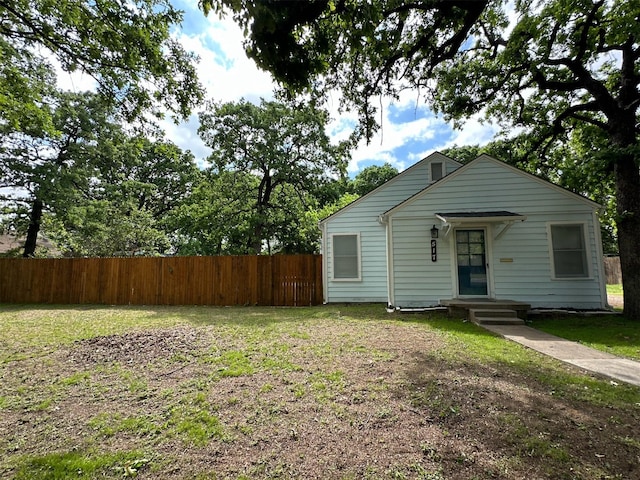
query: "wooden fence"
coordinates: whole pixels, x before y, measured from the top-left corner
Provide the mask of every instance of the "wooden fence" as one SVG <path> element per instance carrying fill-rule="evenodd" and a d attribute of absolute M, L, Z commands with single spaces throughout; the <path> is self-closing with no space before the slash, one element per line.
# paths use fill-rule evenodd
<path fill-rule="evenodd" d="M 616 256 L 617 257 L 604 257 L 604 266 L 607 284 L 622 284 L 622 276 L 620 262 L 620 258 Z"/>
<path fill-rule="evenodd" d="M 93 304 L 129 305 L 219 305 L 303 306 L 321 304 L 323 300 L 322 285 L 322 263 L 320 255 L 279 255 L 271 256 L 177 257 L 131 258 L 94 258 L 44 259 L 0 258 L 0 303 Z"/>

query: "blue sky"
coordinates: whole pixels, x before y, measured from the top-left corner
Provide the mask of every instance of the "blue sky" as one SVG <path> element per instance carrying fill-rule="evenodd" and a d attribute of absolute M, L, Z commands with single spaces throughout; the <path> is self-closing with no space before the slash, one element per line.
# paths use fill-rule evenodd
<path fill-rule="evenodd" d="M 482 144 L 489 142 L 497 131 L 497 127 L 472 119 L 466 122 L 462 130 L 456 131 L 441 118 L 436 116 L 423 104 L 416 101 L 418 93 L 407 91 L 402 93 L 399 100 L 382 99 L 382 127 L 368 145 L 364 141 L 353 151 L 349 171 L 351 177 L 366 166 L 388 162 L 400 170 L 404 170 L 430 153 L 455 145 Z M 242 45 L 243 37 L 241 31 L 230 18 L 220 19 L 212 12 L 207 18 L 197 7 L 197 0 L 172 0 L 173 6 L 185 12 L 181 28 L 174 29 L 173 34 L 186 49 L 197 54 L 201 58 L 197 68 L 199 79 L 206 88 L 208 98 L 218 101 L 236 101 L 244 98 L 250 101 L 257 101 L 261 98 L 271 99 L 274 85 L 269 74 L 258 69 L 253 62 L 246 57 Z M 196 111 L 189 120 L 177 125 L 168 120 L 162 124 L 168 138 L 185 150 L 191 150 L 198 161 L 204 160 L 210 152 L 197 135 L 198 121 Z M 337 140 L 348 137 L 357 118 L 351 114 L 338 114 L 339 93 L 330 96 L 328 107 L 335 119 L 328 129 L 331 136 Z M 60 74 L 61 87 L 77 90 L 91 88 L 91 79 Z"/>

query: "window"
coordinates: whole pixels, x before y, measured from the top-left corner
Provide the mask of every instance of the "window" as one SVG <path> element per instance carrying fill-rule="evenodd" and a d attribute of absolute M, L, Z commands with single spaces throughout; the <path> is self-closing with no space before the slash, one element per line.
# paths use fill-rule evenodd
<path fill-rule="evenodd" d="M 360 280 L 360 243 L 358 234 L 337 234 L 332 236 L 333 266 L 333 280 Z"/>
<path fill-rule="evenodd" d="M 555 224 L 550 226 L 552 249 L 552 257 L 554 278 L 585 278 L 589 276 L 589 272 L 584 231 L 584 224 Z"/>
<path fill-rule="evenodd" d="M 441 162 L 432 162 L 431 164 L 430 162 L 431 176 L 431 180 L 432 182 L 436 181 L 440 179 L 444 176 L 443 171 L 444 164 Z"/>

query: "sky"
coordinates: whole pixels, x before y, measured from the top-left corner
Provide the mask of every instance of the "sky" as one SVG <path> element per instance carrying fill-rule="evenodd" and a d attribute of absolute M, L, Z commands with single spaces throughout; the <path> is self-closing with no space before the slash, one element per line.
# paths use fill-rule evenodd
<path fill-rule="evenodd" d="M 405 91 L 397 101 L 382 100 L 381 130 L 368 142 L 362 141 L 352 153 L 352 158 L 347 171 L 351 177 L 369 165 L 381 165 L 387 162 L 402 171 L 431 153 L 456 145 L 482 145 L 492 140 L 499 128 L 480 122 L 477 118 L 468 120 L 460 130 L 456 130 L 422 104 L 417 102 L 417 92 Z M 212 12 L 207 18 L 197 6 L 197 0 L 172 0 L 173 6 L 185 12 L 181 28 L 174 28 L 173 35 L 188 51 L 196 53 L 200 58 L 197 68 L 199 78 L 206 90 L 207 99 L 226 102 L 244 99 L 258 103 L 261 98 L 272 99 L 275 85 L 269 74 L 258 69 L 244 52 L 242 31 L 230 18 L 220 19 Z M 200 164 L 209 154 L 209 150 L 197 136 L 198 119 L 196 110 L 189 120 L 176 125 L 170 120 L 162 122 L 161 127 L 165 130 L 167 138 L 183 149 L 191 151 Z M 328 132 L 335 141 L 347 138 L 356 122 L 355 115 L 336 112 L 339 95 L 331 96 L 328 108 L 334 120 L 328 127 Z M 80 91 L 92 88 L 92 80 L 85 77 L 73 76 L 59 72 L 59 82 L 63 88 Z"/>

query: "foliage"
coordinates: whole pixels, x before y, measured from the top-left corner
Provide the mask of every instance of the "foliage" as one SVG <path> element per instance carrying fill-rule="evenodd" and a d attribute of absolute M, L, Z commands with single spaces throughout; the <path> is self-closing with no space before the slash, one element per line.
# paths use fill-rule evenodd
<path fill-rule="evenodd" d="M 170 213 L 168 221 L 169 228 L 174 232 L 175 251 L 180 255 L 206 255 L 241 254 L 246 252 L 245 240 L 250 234 L 252 215 L 251 201 L 253 193 L 259 186 L 259 179 L 250 173 L 223 171 L 219 173 L 210 170 L 204 172 L 191 193 L 180 206 Z"/>
<path fill-rule="evenodd" d="M 165 141 L 155 141 L 126 131 L 113 119 L 113 109 L 98 96 L 90 93 L 79 94 L 59 92 L 51 116 L 56 134 L 42 130 L 31 135 L 18 132 L 7 132 L 3 137 L 3 149 L 0 153 L 0 167 L 5 187 L 12 187 L 5 199 L 5 228 L 18 235 L 26 232 L 36 236 L 41 222 L 63 254 L 72 256 L 85 255 L 103 256 L 161 252 L 169 250 L 170 245 L 162 223 L 164 217 L 188 192 L 198 172 L 191 154 L 182 152 L 174 145 Z M 33 216 L 37 205 L 43 218 Z M 24 249 L 29 256 L 34 252 Z"/>
<path fill-rule="evenodd" d="M 50 112 L 45 100 L 50 93 L 55 82 L 55 76 L 50 66 L 46 61 L 30 51 L 17 48 L 0 36 L 0 120 L 2 121 L 4 130 L 21 131 L 31 134 L 36 130 L 43 130 L 52 131 Z"/>
<path fill-rule="evenodd" d="M 0 56 L 3 69 L 12 74 L 0 79 L 0 114 L 15 125 L 23 105 L 35 116 L 42 116 L 41 105 L 42 76 L 53 76 L 46 59 L 51 59 L 67 72 L 81 72 L 96 79 L 98 92 L 113 105 L 118 105 L 127 118 L 139 118 L 142 113 L 151 110 L 160 115 L 160 106 L 185 119 L 202 95 L 194 65 L 196 59 L 193 54 L 187 53 L 171 36 L 171 28 L 182 21 L 182 14 L 166 0 L 99 0 L 93 3 L 77 0 L 0 0 Z"/>
<path fill-rule="evenodd" d="M 385 183 L 398 174 L 398 170 L 389 163 L 386 163 L 381 166 L 375 165 L 368 166 L 358 173 L 350 185 L 350 188 L 352 192 L 360 196 L 365 195 L 371 191 Z"/>
<path fill-rule="evenodd" d="M 297 223 L 307 209 L 315 207 L 315 196 L 335 176 L 342 176 L 346 167 L 348 142 L 332 145 L 324 129 L 328 120 L 327 113 L 310 105 L 261 100 L 260 106 L 243 101 L 219 104 L 211 103 L 207 111 L 200 114 L 201 125 L 199 132 L 204 141 L 213 151 L 209 159 L 212 165 L 210 179 L 217 183 L 217 188 L 209 188 L 222 218 L 208 225 L 218 230 L 216 242 L 220 251 L 232 251 L 236 253 L 256 253 L 278 251 L 305 253 L 315 248 L 298 235 Z"/>
<path fill-rule="evenodd" d="M 172 252 L 173 248 L 168 223 L 168 216 L 173 209 L 178 207 L 189 194 L 194 183 L 200 174 L 190 153 L 184 153 L 172 143 L 162 140 L 154 141 L 144 137 L 126 135 L 117 142 L 111 143 L 101 153 L 95 166 L 96 172 L 93 182 L 84 198 L 72 204 L 58 205 L 53 212 L 56 216 L 47 218 L 45 225 L 50 237 L 62 252 L 71 256 L 108 256 L 149 255 Z"/>
<path fill-rule="evenodd" d="M 221 13 L 231 12 L 236 22 L 245 29 L 247 54 L 262 68 L 271 72 L 276 79 L 297 92 L 305 88 L 319 94 L 335 89 L 341 90 L 345 101 L 358 109 L 366 135 L 370 137 L 375 128 L 376 98 L 380 95 L 395 95 L 398 90 L 397 80 L 403 80 L 405 85 L 421 85 L 431 78 L 434 67 L 457 52 L 467 39 L 468 34 L 488 2 L 484 0 L 472 2 L 461 0 L 438 0 L 430 2 L 405 2 L 396 0 L 352 1 L 317 0 L 312 2 L 254 2 L 247 0 L 200 0 L 204 13 L 214 10 Z"/>

